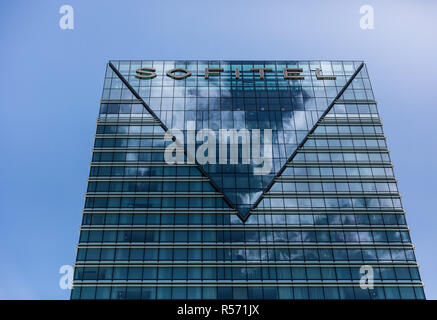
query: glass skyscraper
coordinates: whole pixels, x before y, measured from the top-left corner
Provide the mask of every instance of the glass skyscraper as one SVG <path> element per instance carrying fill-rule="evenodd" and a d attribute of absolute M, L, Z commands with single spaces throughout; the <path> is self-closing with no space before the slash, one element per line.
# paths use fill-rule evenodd
<path fill-rule="evenodd" d="M 110 61 L 107 66 L 94 146 L 76 261 L 71 299 L 425 299 L 423 288 L 380 118 L 365 64 L 359 61 Z"/>

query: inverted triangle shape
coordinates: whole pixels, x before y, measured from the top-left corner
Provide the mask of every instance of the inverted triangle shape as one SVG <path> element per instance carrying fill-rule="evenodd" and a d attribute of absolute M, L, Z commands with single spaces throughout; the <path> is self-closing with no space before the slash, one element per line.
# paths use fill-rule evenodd
<path fill-rule="evenodd" d="M 134 96 L 142 102 L 149 112 L 162 126 L 165 130 L 177 128 L 187 136 L 187 121 L 194 122 L 196 130 L 209 129 L 217 132 L 221 129 L 251 130 L 256 129 L 271 129 L 273 139 L 271 172 L 261 175 L 255 174 L 254 170 L 257 166 L 253 164 L 243 164 L 240 152 L 238 164 L 200 164 L 196 159 L 196 163 L 204 175 L 208 176 L 216 190 L 222 193 L 227 203 L 237 211 L 237 215 L 245 222 L 251 211 L 261 200 L 264 193 L 272 186 L 274 178 L 279 175 L 295 152 L 304 142 L 310 132 L 314 130 L 320 120 L 329 110 L 335 101 L 344 91 L 357 73 L 358 69 L 346 80 L 343 87 L 335 86 L 335 81 L 324 81 L 325 86 L 308 86 L 296 81 L 293 86 L 283 88 L 277 84 L 270 86 L 254 79 L 231 82 L 224 85 L 216 81 L 205 82 L 199 75 L 194 82 L 169 79 L 165 75 L 165 70 L 175 68 L 174 62 L 163 65 L 164 73 L 156 78 L 160 81 L 156 84 L 151 80 L 140 80 L 135 77 L 136 66 L 127 68 L 123 62 L 114 62 L 109 65 L 131 91 Z M 255 67 L 255 61 L 237 62 L 243 71 L 249 69 L 246 65 Z M 216 155 L 219 155 L 219 134 L 216 134 Z M 327 96 L 326 84 L 330 85 L 330 97 Z M 307 77 L 316 82 L 311 72 Z M 196 142 L 196 151 L 203 142 Z M 188 152 L 184 144 L 186 155 L 194 156 Z M 185 64 L 185 68 L 189 69 L 193 65 Z M 239 149 L 243 148 L 240 140 Z M 333 99 L 332 89 L 336 95 Z"/>

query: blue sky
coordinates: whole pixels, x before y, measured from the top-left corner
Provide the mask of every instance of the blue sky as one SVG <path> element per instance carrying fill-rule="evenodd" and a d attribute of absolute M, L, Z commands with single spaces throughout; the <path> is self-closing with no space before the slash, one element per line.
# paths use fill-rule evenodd
<path fill-rule="evenodd" d="M 94 133 L 106 62 L 110 59 L 349 59 L 364 60 L 367 64 L 399 184 L 427 297 L 437 299 L 437 256 L 434 251 L 437 241 L 437 217 L 435 209 L 437 171 L 435 165 L 437 153 L 435 127 L 437 92 L 435 85 L 437 44 L 435 40 L 437 1 L 368 1 L 279 1 L 236 0 L 208 1 L 154 1 L 106 1 L 52 0 L 48 1 L 4 1 L 0 6 L 0 73 L 0 144 L 2 152 L 0 159 L 0 299 L 67 299 L 70 292 L 59 288 L 59 266 L 74 263 Z M 359 6 L 371 4 L 375 12 L 375 30 L 361 30 Z M 69 3 L 74 9 L 74 30 L 59 29 L 59 7 Z"/>

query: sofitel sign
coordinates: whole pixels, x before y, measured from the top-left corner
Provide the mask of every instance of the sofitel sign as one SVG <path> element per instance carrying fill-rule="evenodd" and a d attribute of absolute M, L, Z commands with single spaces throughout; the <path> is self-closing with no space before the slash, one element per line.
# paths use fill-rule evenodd
<path fill-rule="evenodd" d="M 284 68 L 282 71 L 283 78 L 286 80 L 304 80 L 304 76 L 300 74 L 304 70 L 301 68 Z M 188 78 L 193 74 L 191 72 L 183 68 L 176 68 L 168 71 L 166 73 L 167 76 L 176 80 L 182 80 Z M 152 79 L 156 77 L 156 70 L 153 68 L 140 68 L 136 70 L 136 77 L 140 79 Z M 210 76 L 218 76 L 221 72 L 225 72 L 223 68 L 205 68 L 204 78 L 209 80 Z M 272 72 L 272 68 L 251 68 L 251 72 L 258 73 L 260 79 L 264 79 L 267 72 Z M 335 80 L 337 76 L 329 75 L 321 75 L 321 71 L 318 68 L 314 70 L 318 80 Z M 240 70 L 237 68 L 232 72 L 235 78 L 236 79 L 240 79 Z"/>

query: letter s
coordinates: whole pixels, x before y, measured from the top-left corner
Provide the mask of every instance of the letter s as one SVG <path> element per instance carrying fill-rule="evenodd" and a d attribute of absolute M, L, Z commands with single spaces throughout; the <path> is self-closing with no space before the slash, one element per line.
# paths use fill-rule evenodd
<path fill-rule="evenodd" d="M 153 68 L 140 68 L 136 70 L 136 78 L 143 79 L 152 79 L 157 76 L 156 75 L 155 71 L 157 71 Z"/>

